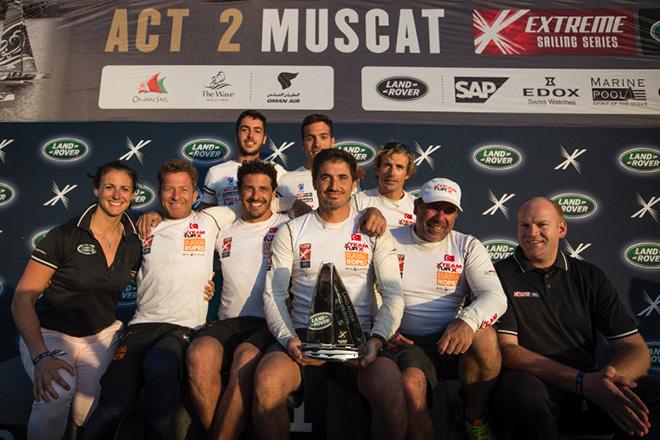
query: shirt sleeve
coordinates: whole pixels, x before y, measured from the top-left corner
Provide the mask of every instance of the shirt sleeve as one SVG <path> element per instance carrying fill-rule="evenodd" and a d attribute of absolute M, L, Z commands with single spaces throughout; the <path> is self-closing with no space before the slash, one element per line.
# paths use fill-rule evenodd
<path fill-rule="evenodd" d="M 207 172 L 202 190 L 201 199 L 202 202 L 207 204 L 214 205 L 218 204 L 216 191 L 214 190 L 216 178 L 214 168 L 216 167 L 211 167 Z"/>
<path fill-rule="evenodd" d="M 357 211 L 362 211 L 368 207 L 369 196 L 368 196 L 362 191 L 353 194 L 351 198 L 351 203 L 353 208 Z"/>
<path fill-rule="evenodd" d="M 35 261 L 56 270 L 64 261 L 64 244 L 65 234 L 59 226 L 50 230 L 40 243 L 36 247 L 32 253 L 30 258 Z"/>
<path fill-rule="evenodd" d="M 504 272 L 506 271 L 501 265 L 506 263 L 501 262 L 496 265 L 496 270 L 500 279 L 501 283 L 504 287 L 508 302 L 508 306 L 507 310 L 500 318 L 496 325 L 497 331 L 499 333 L 504 333 L 518 336 L 518 329 L 517 320 L 510 296 L 512 292 L 507 291 Z"/>
<path fill-rule="evenodd" d="M 275 235 L 272 244 L 272 263 L 271 270 L 267 272 L 264 293 L 264 311 L 267 323 L 271 332 L 282 346 L 286 347 L 289 339 L 297 337 L 293 322 L 288 311 L 287 300 L 289 296 L 289 287 L 293 262 L 292 235 L 289 222 L 281 227 Z"/>
<path fill-rule="evenodd" d="M 637 333 L 638 330 L 634 320 L 631 315 L 619 299 L 618 293 L 605 274 L 599 269 L 592 265 L 596 300 L 595 326 L 607 340 L 617 339 Z M 652 302 L 649 297 L 650 304 Z"/>
<path fill-rule="evenodd" d="M 230 225 L 238 219 L 240 211 L 240 204 L 232 205 L 232 207 L 217 206 L 213 206 L 205 209 L 202 212 L 211 216 L 215 221 L 217 225 L 220 229 L 224 229 Z"/>
<path fill-rule="evenodd" d="M 375 316 L 371 334 L 376 334 L 386 339 L 391 338 L 399 327 L 403 315 L 404 305 L 404 299 L 401 279 L 398 264 L 397 254 L 392 236 L 388 229 L 383 235 L 375 240 L 373 255 L 373 261 L 377 284 L 377 288 L 382 297 L 382 304 Z"/>
<path fill-rule="evenodd" d="M 492 325 L 506 312 L 507 306 L 506 296 L 487 251 L 478 239 L 469 236 L 469 242 L 466 247 L 465 265 L 463 273 L 474 297 L 473 301 L 459 313 L 457 317 L 463 320 L 475 331 Z"/>

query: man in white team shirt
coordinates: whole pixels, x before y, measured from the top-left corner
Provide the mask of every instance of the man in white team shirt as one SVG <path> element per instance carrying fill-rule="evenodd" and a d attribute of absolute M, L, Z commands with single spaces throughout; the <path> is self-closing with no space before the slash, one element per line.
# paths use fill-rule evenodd
<path fill-rule="evenodd" d="M 390 141 L 383 145 L 375 159 L 375 173 L 378 179 L 378 186 L 355 194 L 354 198 L 358 211 L 370 207 L 375 207 L 384 215 L 390 228 L 394 228 L 415 223 L 414 206 L 415 197 L 404 190 L 405 182 L 415 173 L 415 156 L 406 145 L 395 141 Z"/>
<path fill-rule="evenodd" d="M 245 110 L 238 116 L 235 126 L 235 134 L 238 151 L 236 159 L 213 166 L 208 171 L 205 178 L 201 196 L 201 207 L 220 206 L 229 206 L 240 204 L 240 200 L 237 182 L 237 168 L 245 161 L 251 161 L 258 160 L 261 148 L 267 140 L 267 124 L 266 117 L 261 113 L 255 110 Z M 274 163 L 279 179 L 286 174 L 286 170 L 279 165 Z"/>
<path fill-rule="evenodd" d="M 196 335 L 187 352 L 187 364 L 192 400 L 202 425 L 211 432 L 211 439 L 239 438 L 245 426 L 251 403 L 253 377 L 257 364 L 263 353 L 274 341 L 264 319 L 263 296 L 266 273 L 270 268 L 271 242 L 280 225 L 289 220 L 289 216 L 271 213 L 271 202 L 275 195 L 277 177 L 275 169 L 271 164 L 260 161 L 245 162 L 238 170 L 238 184 L 242 207 L 240 217 L 231 225 L 223 230 L 217 244 L 223 276 L 223 286 L 217 320 L 211 322 Z M 230 373 L 221 399 L 221 372 Z"/>
<path fill-rule="evenodd" d="M 475 237 L 455 231 L 453 227 L 461 207 L 461 190 L 458 184 L 446 178 L 435 178 L 425 183 L 415 204 L 416 224 L 391 230 L 397 250 L 405 298 L 405 308 L 399 331 L 389 342 L 398 349 L 397 358 L 405 386 L 409 423 L 408 437 L 412 439 L 432 438 L 432 425 L 428 410 L 428 390 L 437 386 L 437 375 L 462 381 L 465 393 L 463 413 L 468 438 L 492 439 L 489 425 L 482 418 L 487 401 L 500 369 L 501 361 L 495 331 L 491 326 L 506 310 L 506 297 L 486 249 Z"/>
<path fill-rule="evenodd" d="M 313 162 L 312 175 L 319 202 L 319 209 L 290 221 L 281 227 L 273 239 L 272 268 L 267 275 L 264 296 L 264 308 L 269 328 L 279 343 L 269 349 L 258 366 L 254 383 L 253 423 L 260 438 L 286 438 L 288 431 L 287 399 L 293 398 L 299 405 L 302 395 L 313 393 L 316 380 L 329 372 L 344 379 L 367 399 L 371 408 L 371 433 L 376 438 L 404 438 L 406 429 L 406 418 L 401 376 L 395 363 L 382 348 L 398 327 L 403 307 L 403 300 L 394 247 L 388 230 L 379 238 L 367 237 L 358 230 L 359 214 L 351 208 L 349 200 L 356 183 L 357 169 L 355 160 L 349 153 L 336 149 L 327 149 L 316 155 Z M 302 355 L 301 342 L 305 337 L 311 300 L 320 265 L 326 261 L 333 261 L 352 301 L 361 324 L 368 336 L 367 342 L 361 347 L 364 357 L 352 367 L 345 364 L 324 363 Z M 384 300 L 381 308 L 375 313 L 374 281 Z M 286 304 L 291 295 L 291 313 Z"/>
<path fill-rule="evenodd" d="M 198 177 L 197 171 L 187 160 L 171 160 L 162 164 L 158 171 L 159 195 L 166 217 L 143 242 L 143 261 L 137 277 L 137 310 L 118 345 L 113 359 L 101 381 L 101 399 L 85 430 L 85 439 L 105 438 L 113 439 L 121 420 L 134 406 L 143 387 L 145 438 L 155 439 L 168 438 L 174 414 L 179 403 L 179 385 L 183 356 L 192 332 L 205 324 L 208 305 L 202 293 L 207 281 L 212 278 L 212 262 L 216 240 L 222 227 L 231 223 L 234 217 L 230 209 L 217 207 L 198 212 L 192 211 L 192 205 L 197 196 L 196 186 Z"/>

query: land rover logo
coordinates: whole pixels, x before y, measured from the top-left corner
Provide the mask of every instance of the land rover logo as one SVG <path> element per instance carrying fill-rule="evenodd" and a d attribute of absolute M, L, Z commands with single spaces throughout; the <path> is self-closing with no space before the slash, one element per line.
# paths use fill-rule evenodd
<path fill-rule="evenodd" d="M 33 248 L 37 248 L 41 242 L 45 237 L 49 231 L 50 230 L 44 230 L 35 234 L 32 238 L 31 243 Z"/>
<path fill-rule="evenodd" d="M 649 350 L 651 361 L 651 369 L 656 372 L 660 371 L 660 342 L 650 341 L 646 343 Z"/>
<path fill-rule="evenodd" d="M 651 27 L 649 32 L 651 37 L 655 40 L 659 42 L 660 42 L 660 20 L 654 23 Z"/>
<path fill-rule="evenodd" d="M 190 160 L 202 162 L 219 162 L 226 159 L 230 152 L 229 146 L 223 142 L 213 139 L 198 139 L 189 142 L 184 145 L 181 150 L 184 157 Z"/>
<path fill-rule="evenodd" d="M 514 253 L 516 248 L 516 243 L 508 240 L 490 240 L 483 243 L 490 256 L 492 262 L 495 263 L 504 259 L 508 257 Z"/>
<path fill-rule="evenodd" d="M 522 157 L 518 151 L 511 147 L 499 145 L 489 145 L 477 149 L 473 155 L 473 160 L 479 165 L 489 169 L 504 170 L 513 168 L 520 164 Z"/>
<path fill-rule="evenodd" d="M 308 326 L 310 330 L 321 330 L 330 327 L 332 321 L 332 317 L 331 313 L 327 312 L 321 312 L 309 316 Z"/>
<path fill-rule="evenodd" d="M 413 189 L 409 191 L 408 192 L 415 198 L 420 198 L 421 188 L 415 188 L 417 189 Z"/>
<path fill-rule="evenodd" d="M 77 247 L 77 251 L 82 254 L 85 255 L 93 255 L 97 253 L 97 252 L 96 248 L 94 244 L 82 244 Z"/>
<path fill-rule="evenodd" d="M 627 248 L 624 253 L 625 259 L 632 265 L 643 268 L 654 269 L 660 268 L 660 243 L 648 243 L 637 243 Z"/>
<path fill-rule="evenodd" d="M 365 143 L 357 141 L 346 141 L 335 144 L 335 148 L 337 148 L 347 152 L 353 156 L 357 162 L 358 165 L 364 165 L 370 162 L 374 159 L 376 154 L 375 149 L 371 146 Z"/>
<path fill-rule="evenodd" d="M 144 207 L 150 204 L 154 200 L 155 194 L 149 187 L 145 185 L 139 184 L 137 187 L 133 197 L 131 208 L 135 209 L 139 209 Z"/>
<path fill-rule="evenodd" d="M 52 160 L 63 162 L 70 162 L 80 160 L 88 153 L 89 149 L 86 143 L 78 139 L 72 138 L 59 138 L 47 142 L 43 147 L 42 151 L 45 157 Z"/>
<path fill-rule="evenodd" d="M 648 147 L 643 147 L 641 148 L 636 148 L 628 150 L 621 154 L 619 158 L 620 164 L 625 168 L 632 171 L 643 173 L 651 173 L 660 170 L 660 150 Z"/>
<path fill-rule="evenodd" d="M 392 77 L 383 80 L 378 83 L 376 87 L 377 93 L 386 98 L 399 101 L 406 101 L 415 100 L 425 96 L 428 91 L 428 86 L 423 81 L 410 77 Z"/>
<path fill-rule="evenodd" d="M 552 200 L 556 202 L 560 206 L 566 217 L 571 218 L 585 218 L 592 215 L 597 209 L 597 205 L 594 199 L 582 194 L 569 193 L 567 194 L 562 194 L 552 197 Z"/>
<path fill-rule="evenodd" d="M 13 188 L 7 184 L 4 183 L 0 183 L 0 206 L 2 206 L 9 203 L 14 197 L 15 196 L 15 192 Z"/>
<path fill-rule="evenodd" d="M 122 305 L 132 305 L 136 302 L 137 296 L 137 286 L 134 280 L 131 280 L 130 282 L 121 294 L 118 302 Z"/>

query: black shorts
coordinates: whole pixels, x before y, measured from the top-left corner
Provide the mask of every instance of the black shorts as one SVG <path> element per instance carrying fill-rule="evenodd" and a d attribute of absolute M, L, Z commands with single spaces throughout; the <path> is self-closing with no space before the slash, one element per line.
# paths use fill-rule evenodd
<path fill-rule="evenodd" d="M 113 393 L 138 393 L 143 384 L 143 366 L 144 358 L 151 349 L 158 348 L 168 350 L 176 356 L 182 365 L 184 354 L 191 337 L 193 330 L 189 328 L 167 323 L 145 323 L 128 326 L 120 339 L 114 356 L 106 372 L 101 379 L 101 396 Z"/>
<path fill-rule="evenodd" d="M 223 346 L 223 357 L 221 371 L 228 371 L 231 365 L 234 351 L 242 343 L 249 343 L 254 346 L 263 353 L 276 341 L 268 329 L 265 319 L 251 316 L 245 316 L 226 319 L 221 321 L 216 320 L 210 322 L 195 335 L 194 340 L 204 337 L 211 337 L 217 340 Z"/>
<path fill-rule="evenodd" d="M 318 387 L 328 379 L 333 379 L 342 384 L 352 391 L 358 392 L 358 375 L 361 369 L 353 367 L 345 363 L 339 362 L 327 362 L 320 366 L 304 365 L 298 364 L 301 376 L 301 386 L 294 392 L 288 396 L 288 405 L 293 408 L 298 407 L 311 395 L 316 391 Z M 288 354 L 287 350 L 278 342 L 276 342 L 267 349 L 266 353 L 278 351 Z M 384 357 L 396 362 L 395 355 L 385 349 L 381 349 L 378 353 L 378 357 Z M 296 333 L 301 340 L 305 341 L 306 329 L 297 329 Z"/>
<path fill-rule="evenodd" d="M 396 353 L 396 361 L 401 371 L 407 368 L 418 368 L 424 373 L 429 387 L 429 395 L 438 383 L 438 377 L 454 380 L 458 378 L 458 367 L 459 355 L 442 355 L 438 354 L 436 344 L 442 335 L 442 333 L 421 336 L 417 335 L 403 334 L 403 336 L 413 341 L 415 345 L 403 345 Z"/>

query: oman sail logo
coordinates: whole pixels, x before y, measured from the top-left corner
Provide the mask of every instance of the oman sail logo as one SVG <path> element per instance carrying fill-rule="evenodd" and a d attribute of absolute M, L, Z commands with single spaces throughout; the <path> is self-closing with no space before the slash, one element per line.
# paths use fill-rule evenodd
<path fill-rule="evenodd" d="M 149 93 L 164 94 L 168 93 L 165 87 L 164 83 L 166 78 L 159 78 L 160 73 L 156 73 L 155 75 L 151 76 L 148 80 L 144 82 L 140 82 L 138 86 L 138 94 Z"/>

